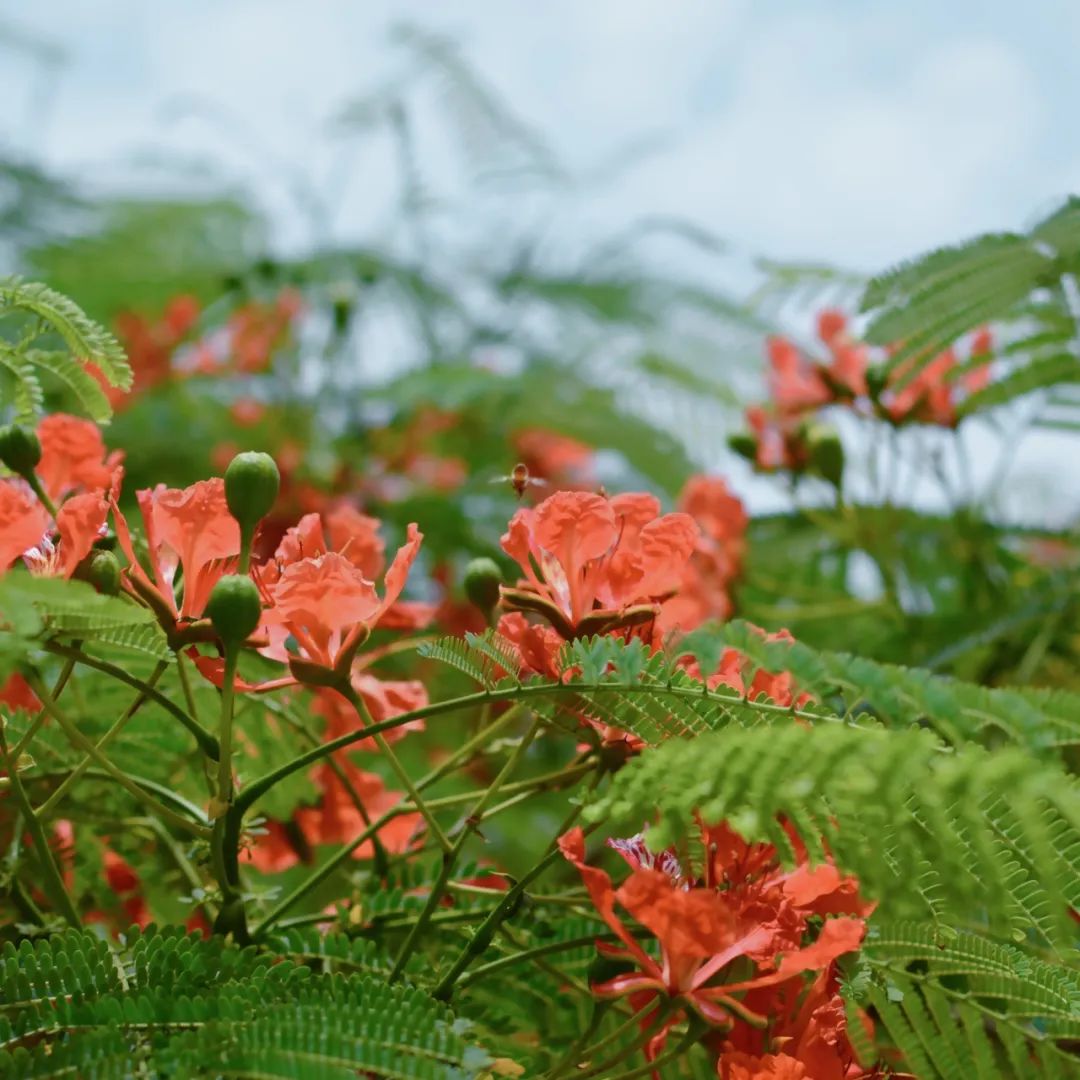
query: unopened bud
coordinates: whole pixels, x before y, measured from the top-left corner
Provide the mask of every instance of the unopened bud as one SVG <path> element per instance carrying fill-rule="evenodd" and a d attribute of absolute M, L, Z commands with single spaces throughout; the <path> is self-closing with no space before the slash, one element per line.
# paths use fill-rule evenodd
<path fill-rule="evenodd" d="M 730 449 L 740 456 L 753 463 L 757 461 L 758 442 L 755 436 L 748 432 L 738 432 L 729 436 L 727 441 Z"/>
<path fill-rule="evenodd" d="M 116 595 L 120 588 L 120 566 L 112 552 L 104 550 L 93 550 L 80 564 L 76 573 L 77 577 L 89 583 L 100 593 L 106 595 Z"/>
<path fill-rule="evenodd" d="M 218 634 L 227 645 L 235 645 L 242 642 L 255 631 L 261 618 L 262 606 L 258 590 L 255 584 L 249 577 L 242 575 L 228 575 L 221 578 L 214 587 L 206 607 L 206 613 Z"/>
<path fill-rule="evenodd" d="M 841 487 L 845 462 L 843 445 L 837 433 L 834 429 L 820 425 L 816 425 L 810 429 L 807 439 L 811 469 L 838 489 Z"/>
<path fill-rule="evenodd" d="M 498 601 L 500 596 L 500 586 L 502 582 L 502 574 L 499 567 L 490 557 L 479 557 L 472 560 L 466 568 L 464 579 L 464 591 L 470 602 L 485 613 L 490 612 Z"/>
<path fill-rule="evenodd" d="M 41 444 L 35 432 L 18 424 L 9 424 L 0 429 L 0 459 L 12 472 L 25 477 L 31 474 L 40 462 L 42 454 Z"/>
<path fill-rule="evenodd" d="M 227 468 L 224 478 L 226 499 L 230 512 L 244 530 L 252 530 L 272 509 L 280 489 L 280 476 L 277 466 L 272 457 L 262 452 L 247 451 L 236 455 Z"/>

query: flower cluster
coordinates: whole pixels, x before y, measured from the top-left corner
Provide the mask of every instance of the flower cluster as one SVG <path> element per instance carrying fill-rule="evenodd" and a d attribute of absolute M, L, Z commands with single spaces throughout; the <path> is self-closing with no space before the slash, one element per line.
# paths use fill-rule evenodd
<path fill-rule="evenodd" d="M 105 529 L 112 493 L 118 489 L 123 474 L 120 454 L 107 454 L 98 426 L 89 421 L 61 413 L 45 417 L 37 427 L 36 438 L 40 445 L 40 459 L 22 476 L 0 478 L 0 576 L 20 557 L 32 573 L 70 578 L 76 573 Z"/>
<path fill-rule="evenodd" d="M 835 483 L 843 458 L 834 432 L 820 423 L 820 413 L 829 406 L 840 406 L 896 426 L 919 423 L 951 428 L 959 422 L 958 408 L 964 397 L 989 385 L 994 340 L 986 327 L 973 334 L 962 356 L 952 347 L 911 372 L 922 361 L 916 355 L 885 371 L 881 364 L 895 349 L 882 350 L 879 356 L 852 334 L 845 314 L 832 308 L 819 313 L 816 332 L 826 360 L 812 361 L 788 338 L 776 335 L 767 340 L 769 402 L 752 406 L 745 411 L 749 432 L 733 436 L 732 446 L 762 471 L 814 472 Z"/>
<path fill-rule="evenodd" d="M 662 1053 L 672 1028 L 694 1016 L 702 1029 L 702 1041 L 715 1059 L 717 1074 L 726 1080 L 773 1076 L 799 1080 L 844 1080 L 872 1075 L 859 1066 L 846 1033 L 845 1013 L 838 989 L 837 960 L 859 949 L 872 906 L 860 897 L 856 880 L 843 875 L 830 861 L 811 867 L 795 834 L 791 838 L 801 857 L 794 869 L 783 869 L 772 845 L 749 843 L 725 825 L 701 826 L 702 865 L 691 868 L 673 851 L 650 853 L 643 836 L 608 842 L 632 868 L 628 877 L 616 888 L 607 872 L 587 863 L 582 829 L 574 828 L 559 840 L 563 855 L 578 871 L 596 909 L 616 940 L 596 942 L 611 971 L 591 984 L 597 998 L 628 998 L 649 1038 L 645 1049 L 652 1060 Z M 628 927 L 620 908 L 648 933 L 645 942 Z"/>

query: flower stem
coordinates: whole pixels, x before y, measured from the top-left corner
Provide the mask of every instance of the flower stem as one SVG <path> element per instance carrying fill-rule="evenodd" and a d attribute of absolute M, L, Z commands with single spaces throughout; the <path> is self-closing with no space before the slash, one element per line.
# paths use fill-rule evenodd
<path fill-rule="evenodd" d="M 230 813 L 233 808 L 232 742 L 235 682 L 239 653 L 237 643 L 226 643 L 218 739 L 220 749 L 215 793 L 211 801 L 214 824 L 211 839 L 211 864 L 222 895 L 222 906 L 213 928 L 215 933 L 232 934 L 238 941 L 247 942 L 248 934 L 239 874 L 239 834 L 232 827 Z"/>
<path fill-rule="evenodd" d="M 447 838 L 434 815 L 427 806 L 409 775 L 381 732 L 375 730 L 372 735 L 382 755 L 387 760 L 398 779 L 405 789 L 414 805 L 425 821 L 431 834 L 442 849 L 448 855 L 454 847 Z M 374 727 L 374 722 L 362 698 L 347 680 L 342 680 L 339 690 L 354 708 L 363 728 Z"/>
<path fill-rule="evenodd" d="M 94 762 L 94 758 L 87 755 L 65 778 L 41 806 L 37 812 L 47 820 L 71 788 Z M 99 751 L 103 751 L 125 726 L 147 700 L 146 695 L 141 689 L 130 706 L 113 724 L 97 743 L 95 748 Z M 168 666 L 166 661 L 160 661 L 148 679 L 147 686 L 153 687 L 157 682 Z"/>
<path fill-rule="evenodd" d="M 220 758 L 217 739 L 203 728 L 195 719 L 180 708 L 168 697 L 151 687 L 119 666 L 90 655 L 75 647 L 55 642 L 50 642 L 45 646 L 48 651 L 104 673 L 136 689 L 142 690 L 150 700 L 159 705 L 177 719 L 195 738 L 204 754 L 216 761 Z"/>
<path fill-rule="evenodd" d="M 28 682 L 51 716 L 59 725 L 70 742 L 76 747 L 92 758 L 95 763 L 141 803 L 162 819 L 168 821 L 175 827 L 201 838 L 207 835 L 208 830 L 200 824 L 176 814 L 146 791 L 100 752 L 92 741 L 81 732 L 74 723 L 59 707 L 36 672 L 27 675 Z"/>
<path fill-rule="evenodd" d="M 558 840 L 580 815 L 584 802 L 576 804 L 557 831 L 548 851 L 538 864 L 531 869 L 509 889 L 500 903 L 479 926 L 468 944 L 433 991 L 433 997 L 448 1001 L 455 983 L 474 959 L 485 951 L 501 923 L 514 914 L 528 885 L 561 857 Z M 595 771 L 587 790 L 591 792 L 599 782 L 602 773 Z M 491 795 L 497 784 L 493 784 L 484 797 Z M 538 716 L 533 731 L 534 733 L 541 721 Z M 590 831 L 596 826 L 590 826 L 586 831 Z"/>
<path fill-rule="evenodd" d="M 48 715 L 48 711 L 42 708 L 12 750 L 12 756 L 16 761 L 23 754 Z M 75 660 L 67 659 L 55 683 L 52 691 L 54 698 L 59 697 L 66 685 L 71 675 L 75 665 Z"/>
<path fill-rule="evenodd" d="M 400 976 L 424 929 L 441 901 L 460 855 L 471 834 L 469 823 L 478 821 L 507 777 L 512 773 L 538 733 L 542 722 L 538 716 L 499 772 L 471 809 L 452 848 L 444 852 L 443 861 L 439 876 L 433 886 L 420 916 L 411 928 L 391 970 L 389 981 L 393 982 Z"/>
<path fill-rule="evenodd" d="M 35 852 L 42 874 L 42 886 L 47 896 L 69 925 L 76 928 L 81 927 L 81 921 L 70 896 L 67 891 L 40 819 L 34 811 L 20 779 L 16 759 L 10 754 L 0 724 L 0 751 L 6 760 L 12 794 L 19 809 L 26 822 L 26 827 L 32 838 Z"/>
<path fill-rule="evenodd" d="M 299 901 L 335 872 L 360 846 L 373 836 L 390 820 L 415 809 L 406 798 L 384 813 L 352 841 L 341 848 L 325 863 L 278 902 L 253 930 L 253 936 L 259 938 Z M 514 708 L 495 720 L 486 732 L 480 733 L 453 753 L 451 757 L 416 782 L 418 791 L 425 790 L 455 768 L 459 764 L 471 758 L 483 742 L 494 737 L 516 716 L 518 709 Z M 252 800 L 246 800 L 254 785 L 247 785 L 237 798 L 227 818 L 238 836 L 243 813 Z M 455 805 L 470 798 L 470 794 L 449 796 L 444 799 L 432 801 L 437 805 Z M 545 787 L 552 782 L 555 774 L 548 774 L 541 778 Z"/>

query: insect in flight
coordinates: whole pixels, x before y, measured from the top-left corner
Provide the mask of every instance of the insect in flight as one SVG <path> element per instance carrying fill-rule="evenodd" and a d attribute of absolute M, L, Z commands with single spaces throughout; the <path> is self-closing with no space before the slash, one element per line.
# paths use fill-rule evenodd
<path fill-rule="evenodd" d="M 517 463 L 510 474 L 494 478 L 490 483 L 509 483 L 520 502 L 528 486 L 534 486 L 538 487 L 547 486 L 547 481 L 530 475 L 528 468 L 524 463 Z"/>

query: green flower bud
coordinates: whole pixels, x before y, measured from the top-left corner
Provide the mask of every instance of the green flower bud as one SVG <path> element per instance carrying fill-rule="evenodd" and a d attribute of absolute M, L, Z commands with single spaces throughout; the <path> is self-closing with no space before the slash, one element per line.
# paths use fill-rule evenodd
<path fill-rule="evenodd" d="M 226 497 L 229 510 L 244 530 L 252 530 L 270 512 L 276 500 L 280 485 L 280 474 L 272 457 L 265 453 L 249 451 L 236 455 L 227 468 L 224 478 Z"/>
<path fill-rule="evenodd" d="M 0 429 L 0 460 L 13 472 L 24 477 L 32 474 L 41 459 L 42 451 L 40 442 L 35 432 L 16 424 L 9 424 Z"/>
<path fill-rule="evenodd" d="M 756 462 L 757 456 L 758 442 L 755 436 L 748 432 L 738 432 L 729 436 L 727 441 L 730 449 L 734 452 L 752 463 Z"/>
<path fill-rule="evenodd" d="M 242 575 L 226 575 L 219 580 L 212 591 L 206 607 L 206 614 L 210 619 L 215 629 L 227 646 L 241 643 L 257 628 L 261 616 L 262 604 L 257 587 L 249 577 Z"/>
<path fill-rule="evenodd" d="M 479 557 L 472 560 L 466 568 L 464 579 L 464 591 L 470 602 L 485 613 L 490 612 L 498 601 L 500 596 L 500 585 L 502 581 L 502 573 L 496 563 L 489 557 Z"/>
<path fill-rule="evenodd" d="M 888 375 L 884 368 L 878 366 L 867 368 L 866 375 L 866 380 L 868 392 L 872 400 L 877 401 L 886 387 L 888 379 Z"/>
<path fill-rule="evenodd" d="M 80 564 L 76 573 L 77 577 L 91 584 L 100 593 L 106 595 L 116 595 L 120 588 L 120 566 L 112 552 L 105 550 L 93 550 Z"/>
<path fill-rule="evenodd" d="M 822 425 L 815 425 L 808 432 L 807 442 L 812 470 L 839 489 L 842 483 L 845 461 L 843 445 L 836 431 Z"/>

